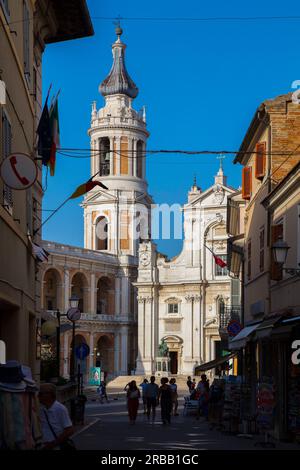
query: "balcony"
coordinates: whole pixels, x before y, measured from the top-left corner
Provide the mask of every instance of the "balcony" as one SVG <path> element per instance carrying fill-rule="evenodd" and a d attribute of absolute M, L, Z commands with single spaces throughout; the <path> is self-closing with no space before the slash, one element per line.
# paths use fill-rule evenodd
<path fill-rule="evenodd" d="M 107 323 L 126 323 L 135 321 L 133 314 L 123 315 L 116 315 L 118 314 L 110 315 L 106 314 L 86 313 L 81 313 L 81 317 L 79 321 L 95 321 Z M 46 310 L 43 315 L 44 319 L 57 318 L 56 310 Z M 65 317 L 61 317 L 61 324 L 69 323 L 69 320 Z"/>

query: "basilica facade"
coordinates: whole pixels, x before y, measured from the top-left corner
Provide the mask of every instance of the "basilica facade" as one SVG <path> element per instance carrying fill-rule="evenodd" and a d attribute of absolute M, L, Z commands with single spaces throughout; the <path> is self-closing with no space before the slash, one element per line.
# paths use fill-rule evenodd
<path fill-rule="evenodd" d="M 121 41 L 122 29 L 116 28 L 117 38 L 112 47 L 113 65 L 108 75 L 98 88 L 104 99 L 104 106 L 98 110 L 95 101 L 92 107 L 91 124 L 88 131 L 91 144 L 91 178 L 100 180 L 108 189 L 97 186 L 86 194 L 82 204 L 84 213 L 84 248 L 76 247 L 45 240 L 42 245 L 50 254 L 48 263 L 43 266 L 42 301 L 43 316 L 46 320 L 68 310 L 70 296 L 77 295 L 81 317 L 76 323 L 75 345 L 72 344 L 72 335 L 66 319 L 62 315 L 60 375 L 69 376 L 72 348 L 84 343 L 89 346 L 89 356 L 81 361 L 81 369 L 86 377 L 91 366 L 100 366 L 108 378 L 135 373 L 144 375 L 155 372 L 159 344 L 163 339 L 167 343 L 170 357 L 170 369 L 173 374 L 192 374 L 196 365 L 215 357 L 219 350 L 218 315 L 219 309 L 231 304 L 232 282 L 225 269 L 215 265 L 211 250 L 225 260 L 227 248 L 226 239 L 226 211 L 227 197 L 235 192 L 227 183 L 221 166 L 210 188 L 202 192 L 195 183 L 188 195 L 188 202 L 183 208 L 185 238 L 182 253 L 171 260 L 157 252 L 155 244 L 151 242 L 151 212 L 152 200 L 147 189 L 145 158 L 148 134 L 144 109 L 137 111 L 132 107 L 139 90 L 125 68 L 125 44 Z"/>

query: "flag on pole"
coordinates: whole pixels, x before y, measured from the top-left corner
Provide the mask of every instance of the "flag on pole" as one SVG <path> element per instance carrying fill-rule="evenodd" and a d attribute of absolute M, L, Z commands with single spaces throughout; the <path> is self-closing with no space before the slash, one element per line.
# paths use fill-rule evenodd
<path fill-rule="evenodd" d="M 43 109 L 39 123 L 37 128 L 38 140 L 38 155 L 42 157 L 42 164 L 47 166 L 50 159 L 51 148 L 52 142 L 52 136 L 50 120 L 48 106 L 48 96 L 47 96 Z"/>
<path fill-rule="evenodd" d="M 210 248 L 205 245 L 205 246 L 212 254 L 214 258 L 216 264 L 222 268 L 225 268 L 227 265 L 227 263 L 220 257 L 215 254 Z"/>
<path fill-rule="evenodd" d="M 48 261 L 49 253 L 37 244 L 35 243 L 33 243 L 30 239 L 32 247 L 32 252 L 37 260 L 38 261 L 42 262 L 46 261 L 46 262 Z"/>
<path fill-rule="evenodd" d="M 49 113 L 50 126 L 51 130 L 51 145 L 49 158 L 48 165 L 50 169 L 50 176 L 54 176 L 55 171 L 56 155 L 56 151 L 60 144 L 59 124 L 58 105 L 58 93 L 54 101 L 51 105 Z"/>
<path fill-rule="evenodd" d="M 99 181 L 94 181 L 88 180 L 87 182 L 77 187 L 77 188 L 74 192 L 70 197 L 70 199 L 73 199 L 81 196 L 85 194 L 95 187 L 98 186 L 99 186 L 107 190 L 108 189 L 104 184 Z"/>

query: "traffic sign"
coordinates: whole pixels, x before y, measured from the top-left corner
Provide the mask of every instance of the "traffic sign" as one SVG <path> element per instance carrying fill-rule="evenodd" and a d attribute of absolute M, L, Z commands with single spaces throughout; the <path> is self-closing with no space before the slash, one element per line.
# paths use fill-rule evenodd
<path fill-rule="evenodd" d="M 73 308 L 72 306 L 67 312 L 67 318 L 71 321 L 76 321 L 80 320 L 81 316 L 81 313 L 79 309 L 77 308 Z"/>
<path fill-rule="evenodd" d="M 86 358 L 90 353 L 90 349 L 88 345 L 86 343 L 82 343 L 75 348 L 75 353 L 77 358 L 82 360 Z"/>
<path fill-rule="evenodd" d="M 231 320 L 228 325 L 227 328 L 227 329 L 229 336 L 233 337 L 237 335 L 243 328 L 241 324 L 238 320 Z"/>
<path fill-rule="evenodd" d="M 23 190 L 27 189 L 32 186 L 35 182 L 37 178 L 38 171 L 36 163 L 29 155 L 22 153 L 15 153 L 11 154 L 3 160 L 0 166 L 0 175 L 5 184 L 9 187 L 16 190 Z"/>

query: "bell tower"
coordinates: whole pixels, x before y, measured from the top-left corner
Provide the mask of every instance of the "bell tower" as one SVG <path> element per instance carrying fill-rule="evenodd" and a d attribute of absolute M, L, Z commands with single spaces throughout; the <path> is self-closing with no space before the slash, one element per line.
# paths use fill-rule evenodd
<path fill-rule="evenodd" d="M 108 190 L 103 190 L 96 187 L 86 195 L 83 203 L 84 211 L 84 242 L 85 248 L 109 253 L 117 255 L 137 255 L 139 242 L 148 238 L 149 230 L 149 218 L 151 199 L 147 193 L 147 185 L 145 171 L 146 142 L 149 134 L 146 128 L 146 121 L 145 108 L 138 112 L 132 107 L 133 101 L 138 94 L 138 88 L 128 74 L 125 63 L 125 52 L 126 46 L 121 40 L 122 30 L 119 25 L 116 29 L 117 40 L 112 44 L 113 64 L 108 75 L 99 86 L 99 90 L 105 101 L 104 106 L 98 110 L 95 101 L 92 106 L 91 123 L 88 133 L 90 137 L 91 153 L 91 176 L 94 180 L 99 179 L 107 186 Z"/>

